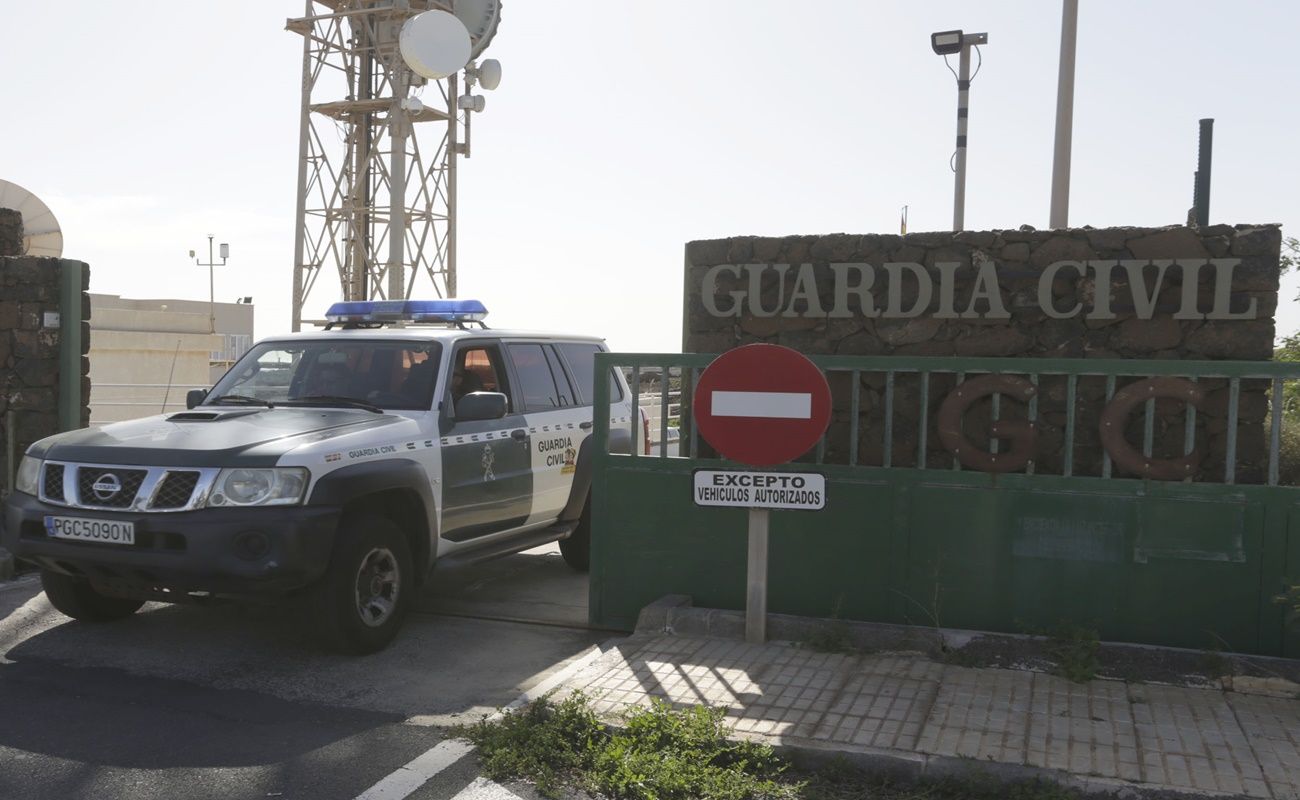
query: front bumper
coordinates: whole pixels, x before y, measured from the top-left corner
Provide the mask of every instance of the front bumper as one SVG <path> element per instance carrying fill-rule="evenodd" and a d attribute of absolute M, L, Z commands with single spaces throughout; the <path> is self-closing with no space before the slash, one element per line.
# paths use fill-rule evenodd
<path fill-rule="evenodd" d="M 340 508 L 325 506 L 242 508 L 206 508 L 187 512 L 163 514 L 80 510 L 47 504 L 34 497 L 13 491 L 5 501 L 0 544 L 16 556 L 42 568 L 86 578 L 115 591 L 153 596 L 197 593 L 250 598 L 289 594 L 318 580 L 328 566 Z M 45 534 L 45 516 L 57 516 L 133 522 L 136 534 L 133 546 L 53 539 Z M 247 545 L 250 534 L 262 534 L 266 551 L 255 555 Z"/>

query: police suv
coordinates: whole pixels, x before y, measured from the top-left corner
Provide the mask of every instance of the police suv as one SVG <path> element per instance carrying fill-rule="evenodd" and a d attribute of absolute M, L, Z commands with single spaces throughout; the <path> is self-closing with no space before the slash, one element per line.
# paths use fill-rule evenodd
<path fill-rule="evenodd" d="M 407 608 L 435 563 L 477 561 L 557 541 L 566 562 L 580 571 L 588 567 L 595 353 L 606 349 L 601 338 L 488 329 L 483 304 L 469 300 L 343 302 L 331 307 L 326 328 L 258 342 L 211 390 L 191 390 L 186 411 L 59 434 L 31 445 L 19 466 L 16 489 L 5 502 L 4 547 L 40 568 L 43 587 L 54 608 L 78 620 L 107 621 L 131 615 L 147 600 L 178 602 L 215 598 L 304 601 L 325 640 L 338 650 L 361 653 L 382 649 L 395 635 Z M 611 451 L 626 452 L 635 445 L 636 404 L 621 373 L 609 372 Z"/>

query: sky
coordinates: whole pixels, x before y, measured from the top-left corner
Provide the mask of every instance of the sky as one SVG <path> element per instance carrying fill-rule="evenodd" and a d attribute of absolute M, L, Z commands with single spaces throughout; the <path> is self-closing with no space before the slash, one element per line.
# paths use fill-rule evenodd
<path fill-rule="evenodd" d="M 898 232 L 900 208 L 909 205 L 909 231 L 944 230 L 951 226 L 956 93 L 954 77 L 929 47 L 930 32 L 958 28 L 990 36 L 971 89 L 966 224 L 972 230 L 1047 226 L 1061 14 L 1056 0 L 884 2 L 873 0 L 658 0 L 652 3 L 503 0 L 501 29 L 485 55 L 501 60 L 504 78 L 474 122 L 473 157 L 460 165 L 458 278 L 461 296 L 484 300 L 494 326 L 603 334 L 616 351 L 673 352 L 680 349 L 683 249 L 686 241 L 744 235 Z M 305 0 L 119 0 L 109 3 L 76 0 L 70 3 L 1 3 L 0 176 L 36 193 L 51 207 L 65 231 L 65 256 L 90 263 L 92 292 L 207 300 L 209 276 L 186 253 L 206 250 L 208 233 L 231 244 L 231 261 L 216 272 L 216 299 L 254 296 L 258 337 L 285 332 L 290 321 L 302 44 L 283 24 L 303 14 Z M 1084 0 L 1079 17 L 1070 224 L 1156 226 L 1183 222 L 1191 200 L 1199 118 L 1215 118 L 1211 223 L 1281 223 L 1287 235 L 1300 235 L 1300 71 L 1293 56 L 1300 4 L 1287 1 Z M 1300 330 L 1296 277 L 1284 281 L 1278 335 Z"/>

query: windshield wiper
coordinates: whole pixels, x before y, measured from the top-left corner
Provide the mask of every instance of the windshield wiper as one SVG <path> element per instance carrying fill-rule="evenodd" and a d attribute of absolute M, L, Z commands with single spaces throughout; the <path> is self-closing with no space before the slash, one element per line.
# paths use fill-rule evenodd
<path fill-rule="evenodd" d="M 281 401 L 280 406 L 311 405 L 338 405 L 359 408 L 382 415 L 383 409 L 365 401 L 350 397 L 330 395 L 310 395 L 301 397 L 288 401 Z"/>
<path fill-rule="evenodd" d="M 218 404 L 227 402 L 243 404 L 252 404 L 261 405 L 270 408 L 275 408 L 274 404 L 269 401 L 259 398 L 237 394 L 225 394 L 207 401 L 208 404 Z"/>

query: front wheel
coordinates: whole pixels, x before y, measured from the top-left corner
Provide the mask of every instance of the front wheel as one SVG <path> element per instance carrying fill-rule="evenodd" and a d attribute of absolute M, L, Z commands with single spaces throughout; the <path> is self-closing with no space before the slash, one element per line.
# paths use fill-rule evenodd
<path fill-rule="evenodd" d="M 559 545 L 562 557 L 568 566 L 580 572 L 587 572 L 590 567 L 591 511 L 591 502 L 588 496 L 581 513 L 578 525 L 568 537 L 559 541 Z"/>
<path fill-rule="evenodd" d="M 144 601 L 101 594 L 87 580 L 48 570 L 42 570 L 40 577 L 43 590 L 54 608 L 69 617 L 86 622 L 109 622 L 131 616 L 143 605 Z"/>
<path fill-rule="evenodd" d="M 316 587 L 312 613 L 318 615 L 318 626 L 324 642 L 332 649 L 351 654 L 366 654 L 380 651 L 394 638 L 403 621 L 413 590 L 412 561 L 408 542 L 398 527 L 386 517 L 370 514 L 347 517 L 341 522 L 330 564 L 325 575 Z"/>

